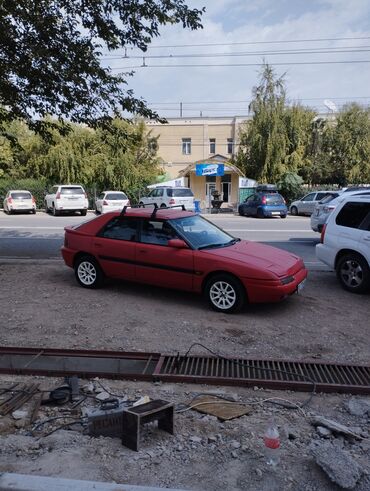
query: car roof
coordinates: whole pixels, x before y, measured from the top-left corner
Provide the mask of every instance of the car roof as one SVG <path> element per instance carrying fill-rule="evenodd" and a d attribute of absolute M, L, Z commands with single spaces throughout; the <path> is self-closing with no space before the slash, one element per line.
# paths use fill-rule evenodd
<path fill-rule="evenodd" d="M 190 216 L 196 216 L 196 212 L 184 211 L 180 208 L 156 208 L 155 218 L 167 220 L 168 219 L 173 219 L 182 218 Z M 142 208 L 143 207 L 132 208 L 127 208 L 124 216 L 133 217 L 137 217 L 150 218 L 154 211 L 154 207 L 153 206 Z M 121 212 L 111 212 L 105 215 L 120 216 Z"/>
<path fill-rule="evenodd" d="M 340 203 L 341 205 L 346 203 L 349 202 L 360 202 L 365 201 L 365 202 L 369 201 L 370 203 L 370 191 L 368 195 L 350 195 L 345 197 Z"/>
<path fill-rule="evenodd" d="M 31 193 L 30 194 L 32 193 L 28 190 L 9 190 L 8 192 L 12 193 L 19 192 Z"/>
<path fill-rule="evenodd" d="M 113 190 L 105 190 L 107 191 L 102 191 L 102 193 L 100 194 L 106 193 L 104 194 L 109 193 L 118 193 L 127 194 L 123 191 Z"/>

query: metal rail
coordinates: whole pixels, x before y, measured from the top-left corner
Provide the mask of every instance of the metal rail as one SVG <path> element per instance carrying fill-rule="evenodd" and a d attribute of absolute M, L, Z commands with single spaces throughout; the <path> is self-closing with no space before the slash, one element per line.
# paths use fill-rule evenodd
<path fill-rule="evenodd" d="M 163 355 L 155 353 L 87 350 L 71 350 L 24 348 L 0 348 L 0 373 L 32 375 L 56 376 L 77 375 L 81 377 L 100 377 L 120 379 L 132 379 L 152 381 L 185 382 L 208 384 L 240 386 L 255 386 L 285 390 L 311 391 L 315 387 L 318 392 L 336 392 L 358 394 L 370 394 L 370 365 L 353 365 L 316 362 L 302 362 L 291 360 L 263 360 L 235 358 L 221 358 L 206 356 Z"/>

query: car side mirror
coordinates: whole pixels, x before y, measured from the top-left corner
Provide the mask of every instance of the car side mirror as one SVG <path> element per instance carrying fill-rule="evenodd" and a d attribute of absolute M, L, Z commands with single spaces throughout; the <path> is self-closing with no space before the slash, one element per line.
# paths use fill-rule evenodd
<path fill-rule="evenodd" d="M 188 247 L 188 246 L 184 240 L 180 239 L 172 239 L 168 240 L 168 245 L 170 247 L 181 249 L 189 248 Z"/>

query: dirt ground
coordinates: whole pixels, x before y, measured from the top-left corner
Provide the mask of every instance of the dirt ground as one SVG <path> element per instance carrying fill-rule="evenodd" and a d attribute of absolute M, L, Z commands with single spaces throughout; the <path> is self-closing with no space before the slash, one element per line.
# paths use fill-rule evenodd
<path fill-rule="evenodd" d="M 176 414 L 175 435 L 171 436 L 150 426 L 144 430 L 141 450 L 136 453 L 123 446 L 119 438 L 93 438 L 83 433 L 83 428 L 60 429 L 49 436 L 42 436 L 57 427 L 56 423 L 42 425 L 43 431 L 31 436 L 29 424 L 15 421 L 11 415 L 0 418 L 0 471 L 193 490 L 262 491 L 326 491 L 340 489 L 317 464 L 312 455 L 312 446 L 329 443 L 334 452 L 343 451 L 361 466 L 362 476 L 351 489 L 369 491 L 370 457 L 369 423 L 370 412 L 361 416 L 352 415 L 345 407 L 351 395 L 315 395 L 304 412 L 259 401 L 273 397 L 280 397 L 296 403 L 305 401 L 308 394 L 237 387 L 223 387 L 102 380 L 104 386 L 124 399 L 134 400 L 145 395 L 174 402 L 178 410 L 200 393 L 216 393 L 229 399 L 251 403 L 251 413 L 228 422 L 190 410 Z M 351 295 L 341 289 L 332 273 L 311 273 L 302 295 L 296 295 L 281 304 L 251 306 L 239 315 L 226 315 L 212 312 L 201 298 L 178 292 L 110 281 L 102 290 L 92 291 L 78 287 L 72 272 L 59 261 L 0 263 L 0 281 L 3 286 L 0 298 L 0 343 L 4 346 L 24 346 L 58 348 L 104 349 L 184 354 L 192 343 L 198 342 L 226 356 L 279 358 L 336 362 L 368 363 L 370 352 L 369 333 L 370 297 Z M 265 462 L 262 435 L 273 416 L 279 428 L 281 439 L 281 461 L 275 472 Z M 323 437 L 310 422 L 315 415 L 325 416 L 349 427 L 362 436 L 357 440 L 330 433 Z M 38 381 L 42 389 L 49 390 L 61 384 L 61 379 L 1 375 L 0 388 L 14 381 Z M 62 414 L 70 414 L 68 405 L 64 409 L 42 406 L 37 422 Z M 98 404 L 90 397 L 80 407 Z M 197 346 L 191 353 L 205 354 Z M 95 396 L 100 385 L 95 382 Z"/>

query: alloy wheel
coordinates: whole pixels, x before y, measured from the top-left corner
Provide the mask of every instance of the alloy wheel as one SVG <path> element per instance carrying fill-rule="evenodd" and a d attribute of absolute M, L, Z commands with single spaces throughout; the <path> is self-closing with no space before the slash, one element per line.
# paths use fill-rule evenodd
<path fill-rule="evenodd" d="M 344 284 L 351 288 L 357 288 L 362 284 L 363 280 L 363 271 L 361 265 L 355 259 L 351 259 L 344 262 L 341 266 L 340 271 L 340 275 Z"/>
<path fill-rule="evenodd" d="M 234 305 L 236 301 L 237 297 L 236 291 L 234 289 L 230 284 L 224 281 L 216 281 L 211 287 L 209 291 L 210 300 L 218 309 L 225 310 L 231 309 Z"/>
<path fill-rule="evenodd" d="M 97 278 L 97 272 L 95 267 L 91 262 L 87 261 L 82 261 L 79 265 L 77 269 L 77 273 L 79 279 L 83 285 L 89 286 L 93 285 Z"/>

